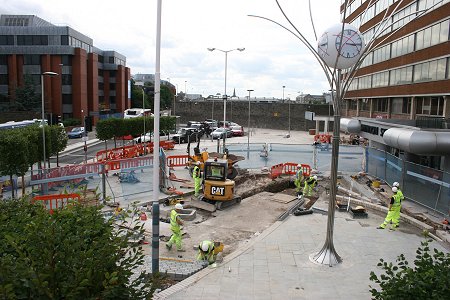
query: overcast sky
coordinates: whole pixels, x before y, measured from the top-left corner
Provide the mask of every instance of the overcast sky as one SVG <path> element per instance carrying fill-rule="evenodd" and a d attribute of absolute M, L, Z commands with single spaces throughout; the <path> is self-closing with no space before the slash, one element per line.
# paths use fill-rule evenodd
<path fill-rule="evenodd" d="M 252 96 L 281 98 L 283 94 L 283 84 L 285 96 L 293 98 L 301 93 L 321 94 L 329 89 L 322 70 L 303 44 L 287 31 L 270 22 L 247 16 L 254 15 L 266 17 L 289 26 L 274 0 L 162 0 L 162 11 L 161 79 L 168 80 L 177 86 L 179 91 L 206 96 L 225 92 L 225 53 L 218 51 L 211 52 L 206 49 L 213 47 L 224 50 L 246 47 L 244 52 L 234 51 L 228 53 L 227 84 L 227 93 L 231 96 L 235 88 L 237 96 L 244 97 L 248 95 L 247 89 L 253 89 Z M 143 73 L 155 73 L 155 48 L 157 4 L 156 0 L 105 1 L 97 0 L 80 0 L 74 1 L 52 0 L 0 0 L 0 13 L 5 14 L 33 14 L 56 25 L 67 25 L 93 39 L 95 46 L 103 50 L 114 50 L 126 56 L 128 65 L 132 74 Z M 311 25 L 308 7 L 308 0 L 279 0 L 281 5 L 293 23 L 315 47 L 317 43 Z M 318 38 L 325 29 L 339 22 L 339 10 L 340 0 L 312 0 L 312 12 Z"/>

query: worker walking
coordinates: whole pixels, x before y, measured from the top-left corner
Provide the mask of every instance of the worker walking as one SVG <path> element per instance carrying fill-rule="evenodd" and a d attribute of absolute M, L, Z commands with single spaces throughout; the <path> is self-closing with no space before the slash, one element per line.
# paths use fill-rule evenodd
<path fill-rule="evenodd" d="M 402 193 L 399 189 L 398 187 L 394 186 L 392 188 L 392 192 L 394 193 L 390 200 L 389 207 L 388 205 L 389 210 L 384 222 L 379 226 L 376 228 L 381 229 L 385 229 L 387 224 L 392 223 L 391 228 L 391 230 L 395 230 L 399 225 L 401 207 L 404 197 Z"/>
<path fill-rule="evenodd" d="M 201 163 L 200 161 L 197 161 L 195 166 L 193 170 L 194 188 L 194 197 L 197 198 L 199 197 L 199 193 L 200 193 L 202 179 L 201 176 L 201 171 L 200 167 Z"/>
<path fill-rule="evenodd" d="M 181 226 L 184 224 L 179 216 L 179 214 L 183 208 L 183 206 L 179 203 L 175 204 L 175 209 L 172 210 L 170 214 L 170 226 L 172 233 L 172 235 L 170 239 L 166 244 L 166 249 L 171 250 L 173 244 L 176 244 L 177 251 L 182 252 L 186 251 L 182 248 L 182 237 Z"/>
<path fill-rule="evenodd" d="M 216 260 L 215 248 L 215 244 L 213 241 L 205 240 L 200 243 L 198 247 L 198 251 L 197 260 L 209 261 L 208 262 L 209 264 L 213 264 Z"/>
<path fill-rule="evenodd" d="M 313 194 L 313 189 L 317 184 L 318 183 L 316 174 L 315 176 L 311 176 L 304 181 L 303 195 L 307 197 L 311 197 Z"/>
<path fill-rule="evenodd" d="M 301 164 L 298 164 L 297 167 L 297 171 L 295 177 L 294 183 L 296 187 L 296 194 L 298 198 L 301 194 L 301 186 L 304 179 L 303 172 Z"/>

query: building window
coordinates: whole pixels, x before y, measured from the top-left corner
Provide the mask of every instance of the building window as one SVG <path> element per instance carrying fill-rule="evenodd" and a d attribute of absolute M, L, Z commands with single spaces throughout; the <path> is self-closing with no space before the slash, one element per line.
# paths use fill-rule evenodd
<path fill-rule="evenodd" d="M 437 60 L 418 64 L 414 66 L 414 82 L 421 82 L 437 80 L 445 80 L 446 58 Z"/>
<path fill-rule="evenodd" d="M 72 102 L 72 95 L 70 94 L 63 94 L 62 97 L 62 103 L 65 104 L 70 104 L 71 106 Z"/>
<path fill-rule="evenodd" d="M 110 57 L 109 56 L 108 61 L 110 64 L 114 64 L 115 62 L 114 57 Z"/>
<path fill-rule="evenodd" d="M 104 90 L 104 83 L 103 82 L 99 82 L 98 85 L 98 89 L 100 90 Z"/>
<path fill-rule="evenodd" d="M 62 74 L 61 79 L 62 77 L 62 85 L 72 85 L 72 75 L 70 74 Z"/>
<path fill-rule="evenodd" d="M 357 100 L 353 100 L 349 99 L 351 100 L 347 100 L 348 109 L 351 110 L 357 110 Z"/>
<path fill-rule="evenodd" d="M 40 65 L 40 55 L 24 55 L 24 65 Z"/>
<path fill-rule="evenodd" d="M 388 99 L 386 98 L 380 98 L 378 99 L 374 99 L 375 103 L 375 111 L 378 112 L 387 112 L 388 110 Z"/>
<path fill-rule="evenodd" d="M 14 45 L 14 36 L 12 35 L 0 35 L 0 45 Z"/>
<path fill-rule="evenodd" d="M 416 113 L 417 114 L 424 115 L 441 116 L 443 115 L 444 99 L 443 97 L 416 97 L 417 104 Z"/>
<path fill-rule="evenodd" d="M 69 45 L 69 36 L 67 35 L 61 35 L 61 45 Z"/>
<path fill-rule="evenodd" d="M 102 69 L 98 69 L 98 76 L 104 77 L 103 76 L 103 70 Z"/>
<path fill-rule="evenodd" d="M 104 57 L 102 55 L 98 55 L 98 60 L 100 63 L 104 63 Z"/>
<path fill-rule="evenodd" d="M 370 99 L 361 99 L 360 104 L 360 111 L 370 111 Z"/>
<path fill-rule="evenodd" d="M 48 36 L 46 35 L 18 35 L 17 38 L 17 45 L 27 45 L 25 46 L 34 45 L 48 45 Z"/>
<path fill-rule="evenodd" d="M 113 70 L 109 71 L 109 73 L 111 78 L 115 78 L 116 76 L 116 71 Z"/>
<path fill-rule="evenodd" d="M 116 102 L 116 97 L 114 96 L 110 96 L 109 98 L 110 104 L 115 104 Z"/>
<path fill-rule="evenodd" d="M 116 89 L 116 84 L 114 83 L 110 83 L 109 85 L 109 89 L 113 91 L 114 90 Z"/>
<path fill-rule="evenodd" d="M 397 114 L 409 114 L 411 110 L 411 98 L 405 97 L 403 98 L 392 98 L 391 101 L 392 109 L 392 113 Z"/>
<path fill-rule="evenodd" d="M 6 55 L 0 55 L 0 65 L 8 65 L 8 56 Z"/>
<path fill-rule="evenodd" d="M 72 66 L 72 56 L 70 55 L 62 55 L 61 57 L 61 61 L 64 66 Z"/>
<path fill-rule="evenodd" d="M 0 74 L 0 85 L 8 85 L 8 74 Z"/>

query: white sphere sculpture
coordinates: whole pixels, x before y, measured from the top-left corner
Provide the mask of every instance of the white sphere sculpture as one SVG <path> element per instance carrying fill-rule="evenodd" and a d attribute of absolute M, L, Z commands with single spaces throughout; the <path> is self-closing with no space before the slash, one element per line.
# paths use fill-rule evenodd
<path fill-rule="evenodd" d="M 343 28 L 341 23 L 332 26 L 326 30 L 318 40 L 318 53 L 323 59 L 327 66 L 337 69 L 346 69 L 352 67 L 359 59 L 365 46 L 362 35 L 357 28 L 349 24 L 345 23 Z"/>

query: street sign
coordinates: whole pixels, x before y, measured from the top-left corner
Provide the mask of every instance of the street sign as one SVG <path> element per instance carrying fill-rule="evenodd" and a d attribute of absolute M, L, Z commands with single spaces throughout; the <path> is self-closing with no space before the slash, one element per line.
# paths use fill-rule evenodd
<path fill-rule="evenodd" d="M 87 136 L 83 136 L 82 139 L 83 142 L 85 142 L 89 140 L 89 137 Z"/>

